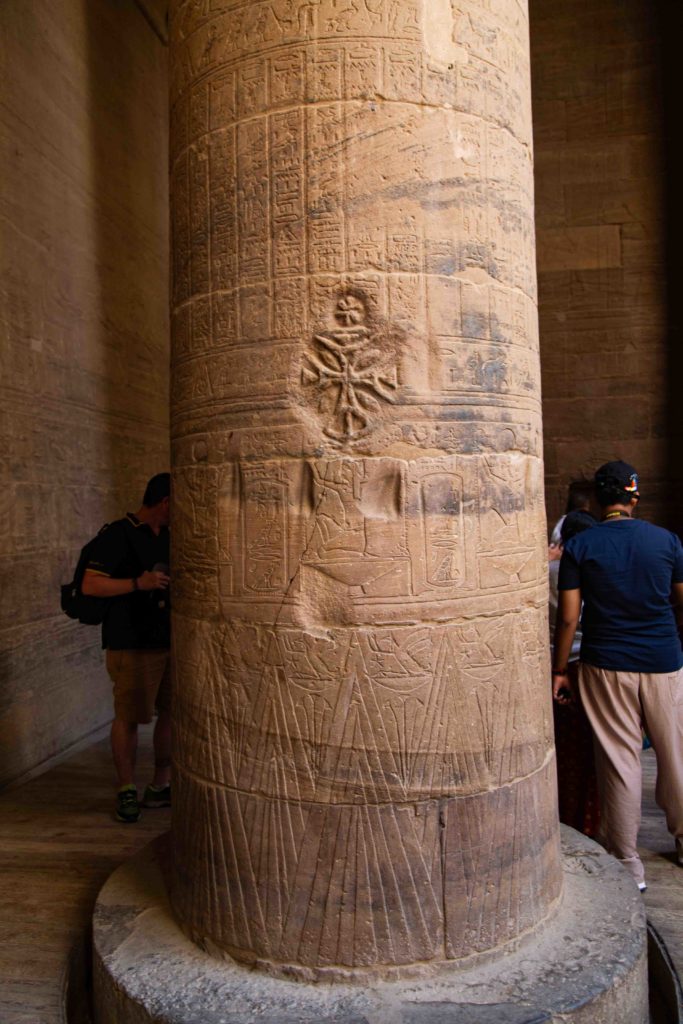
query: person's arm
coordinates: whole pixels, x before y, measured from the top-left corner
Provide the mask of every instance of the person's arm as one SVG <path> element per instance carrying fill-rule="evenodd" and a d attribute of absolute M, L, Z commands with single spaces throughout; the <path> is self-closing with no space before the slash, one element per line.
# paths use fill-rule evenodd
<path fill-rule="evenodd" d="M 559 561 L 562 555 L 563 551 L 563 547 L 561 543 L 555 544 L 551 542 L 548 547 L 548 562 Z"/>
<path fill-rule="evenodd" d="M 683 643 L 683 582 L 674 582 L 672 585 L 672 602 L 679 634 Z"/>
<path fill-rule="evenodd" d="M 136 590 L 149 591 L 156 589 L 167 589 L 171 578 L 166 574 L 158 571 L 146 571 L 136 578 L 119 579 L 110 577 L 99 572 L 87 569 L 84 575 L 81 590 L 84 595 L 105 598 L 120 596 L 132 593 Z"/>
<path fill-rule="evenodd" d="M 552 683 L 553 697 L 558 703 L 569 704 L 572 700 L 570 683 L 567 669 L 572 645 L 581 614 L 581 593 L 580 588 L 568 590 L 560 590 L 559 595 L 553 651 L 554 649 Z"/>

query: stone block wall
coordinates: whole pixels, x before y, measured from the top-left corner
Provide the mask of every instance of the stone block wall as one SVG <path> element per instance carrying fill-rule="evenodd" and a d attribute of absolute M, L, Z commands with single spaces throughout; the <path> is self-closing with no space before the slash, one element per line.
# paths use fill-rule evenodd
<path fill-rule="evenodd" d="M 147 477 L 168 466 L 167 99 L 166 49 L 132 0 L 6 0 L 0 6 L 0 48 L 4 74 L 0 126 L 0 692 L 0 786 L 16 779 L 65 751 L 109 720 L 111 707 L 98 629 L 70 623 L 59 610 L 59 584 L 68 580 L 81 546 L 104 522 L 138 506 Z"/>
<path fill-rule="evenodd" d="M 621 457 L 639 467 L 644 495 L 641 511 L 644 516 L 668 524 L 673 511 L 667 498 L 670 453 L 667 381 L 669 362 L 666 272 L 664 128 L 661 78 L 662 6 L 649 0 L 530 0 L 540 326 L 546 477 L 549 524 L 562 512 L 569 480 L 589 476 L 604 461 Z"/>

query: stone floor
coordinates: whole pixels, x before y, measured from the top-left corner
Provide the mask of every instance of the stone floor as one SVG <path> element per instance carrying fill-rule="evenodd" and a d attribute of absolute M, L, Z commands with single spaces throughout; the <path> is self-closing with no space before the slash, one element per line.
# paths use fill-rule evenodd
<path fill-rule="evenodd" d="M 23 785 L 0 794 L 0 1024 L 63 1024 L 62 1001 L 69 954 L 86 933 L 97 892 L 115 867 L 170 826 L 170 808 L 147 812 L 135 826 L 118 823 L 113 815 L 113 779 L 108 740 L 104 740 Z M 139 785 L 149 780 L 152 762 L 150 729 L 141 734 Z"/>
<path fill-rule="evenodd" d="M 111 768 L 107 741 L 102 741 L 21 787 L 0 794 L 0 1024 L 63 1024 L 62 1003 L 69 954 L 86 934 L 94 901 L 100 886 L 116 866 L 169 826 L 169 810 L 148 811 L 135 827 L 118 824 L 109 810 L 112 802 Z M 644 897 L 649 917 L 666 942 L 679 973 L 683 974 L 683 870 L 676 865 L 664 820 L 654 802 L 655 762 L 651 750 L 644 754 L 644 815 L 641 839 L 649 888 Z M 140 780 L 147 780 L 151 764 L 150 733 L 146 729 L 141 739 Z"/>
<path fill-rule="evenodd" d="M 680 978 L 683 979 L 683 868 L 677 864 L 673 842 L 667 830 L 663 813 L 656 806 L 654 796 L 656 776 L 656 764 L 653 750 L 649 750 L 642 755 L 644 783 L 643 816 L 639 840 L 640 853 L 644 863 L 648 888 L 644 896 L 648 918 L 663 938 Z"/>

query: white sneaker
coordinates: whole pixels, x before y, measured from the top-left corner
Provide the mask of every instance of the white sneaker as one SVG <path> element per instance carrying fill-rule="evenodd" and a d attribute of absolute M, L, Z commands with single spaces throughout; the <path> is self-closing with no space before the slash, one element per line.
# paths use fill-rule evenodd
<path fill-rule="evenodd" d="M 643 881 L 638 883 L 638 888 L 640 892 L 643 892 L 647 890 L 647 885 L 645 881 Z"/>

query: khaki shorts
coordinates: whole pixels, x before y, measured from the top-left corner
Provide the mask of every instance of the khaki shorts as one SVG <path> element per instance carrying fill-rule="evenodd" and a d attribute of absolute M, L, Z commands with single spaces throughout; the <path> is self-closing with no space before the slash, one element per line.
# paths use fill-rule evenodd
<path fill-rule="evenodd" d="M 106 650 L 106 667 L 113 684 L 114 708 L 116 718 L 127 722 L 144 724 L 152 721 L 155 708 L 159 711 L 170 711 L 170 651 L 163 649 L 149 650 Z"/>

